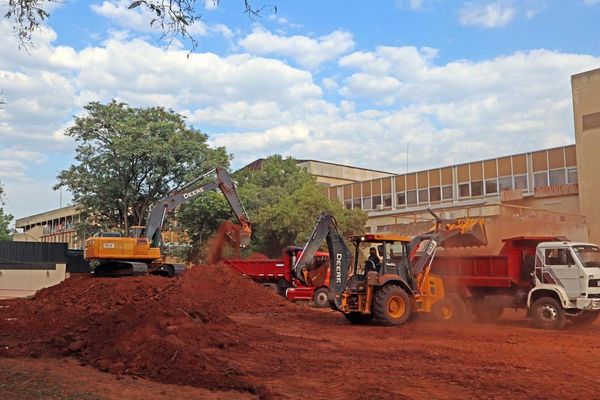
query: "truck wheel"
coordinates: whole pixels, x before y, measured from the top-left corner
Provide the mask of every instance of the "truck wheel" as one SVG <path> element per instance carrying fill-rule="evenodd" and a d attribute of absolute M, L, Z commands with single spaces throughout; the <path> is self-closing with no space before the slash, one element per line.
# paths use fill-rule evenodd
<path fill-rule="evenodd" d="M 372 311 L 375 322 L 382 325 L 402 325 L 407 321 L 411 314 L 412 305 L 409 296 L 404 289 L 396 285 L 387 285 L 380 289 L 379 289 L 375 295 Z"/>
<path fill-rule="evenodd" d="M 532 321 L 534 326 L 539 329 L 545 329 L 556 330 L 560 329 L 565 325 L 566 319 L 564 310 L 559 302 L 555 299 L 551 297 L 543 297 L 533 302 L 531 313 Z"/>
<path fill-rule="evenodd" d="M 267 289 L 271 290 L 276 294 L 280 295 L 280 293 L 278 285 L 273 283 L 266 283 L 261 285 Z"/>
<path fill-rule="evenodd" d="M 443 299 L 436 302 L 431 311 L 433 317 L 437 322 L 456 321 L 464 320 L 466 313 L 466 304 L 462 298 L 456 294 L 452 293 L 447 296 Z"/>
<path fill-rule="evenodd" d="M 313 303 L 315 307 L 320 308 L 324 308 L 328 306 L 329 304 L 328 292 L 328 288 L 323 287 L 318 289 L 314 292 L 313 299 Z"/>
<path fill-rule="evenodd" d="M 370 322 L 373 318 L 373 314 L 363 314 L 359 312 L 353 312 L 345 314 L 344 313 L 345 318 L 352 324 L 366 324 Z"/>
<path fill-rule="evenodd" d="M 503 313 L 504 308 L 500 306 L 487 304 L 481 301 L 472 303 L 472 312 L 475 317 L 478 321 L 488 323 L 497 321 Z"/>
<path fill-rule="evenodd" d="M 588 311 L 579 316 L 572 318 L 573 323 L 580 325 L 589 325 L 595 322 L 600 316 L 600 311 Z"/>

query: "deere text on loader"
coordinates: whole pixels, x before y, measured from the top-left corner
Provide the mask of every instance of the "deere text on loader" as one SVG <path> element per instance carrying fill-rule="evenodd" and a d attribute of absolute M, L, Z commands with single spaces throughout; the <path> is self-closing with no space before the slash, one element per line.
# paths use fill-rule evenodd
<path fill-rule="evenodd" d="M 391 234 L 370 234 L 351 236 L 348 240 L 355 246 L 353 255 L 339 231 L 334 217 L 322 212 L 318 218 L 314 229 L 300 257 L 293 268 L 296 278 L 304 284 L 310 285 L 310 274 L 311 258 L 326 239 L 330 258 L 331 278 L 329 300 L 332 308 L 341 312 L 352 323 L 365 323 L 371 321 L 383 325 L 401 325 L 418 312 L 431 313 L 436 305 L 444 304 L 445 291 L 442 279 L 430 273 L 430 267 L 439 246 L 454 247 L 481 246 L 487 244 L 483 223 L 481 219 L 469 219 L 450 221 L 443 221 L 436 217 L 436 224 L 432 230 L 413 238 L 406 236 Z M 364 250 L 374 246 L 382 257 L 379 268 L 374 268 L 371 261 L 365 259 Z M 415 258 L 418 249 L 421 254 Z"/>
<path fill-rule="evenodd" d="M 120 233 L 108 232 L 102 232 L 86 240 L 84 254 L 84 259 L 89 260 L 96 276 L 106 276 L 141 275 L 149 273 L 171 276 L 181 273 L 185 270 L 185 266 L 181 264 L 166 263 L 161 252 L 162 230 L 166 215 L 174 210 L 179 206 L 200 196 L 207 192 L 218 188 L 224 195 L 241 226 L 239 231 L 231 232 L 231 236 L 236 236 L 235 240 L 240 247 L 248 245 L 252 231 L 250 221 L 238 195 L 233 181 L 225 169 L 217 167 L 187 184 L 182 188 L 171 193 L 156 203 L 151 210 L 145 227 L 136 227 L 132 229 L 133 237 L 122 237 Z M 210 175 L 213 179 L 207 183 L 202 184 Z"/>

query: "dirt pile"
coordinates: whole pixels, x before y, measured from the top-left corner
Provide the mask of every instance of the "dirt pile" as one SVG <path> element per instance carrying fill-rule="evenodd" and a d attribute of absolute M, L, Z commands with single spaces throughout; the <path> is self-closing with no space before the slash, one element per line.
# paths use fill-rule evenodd
<path fill-rule="evenodd" d="M 302 310 L 223 265 L 194 267 L 178 278 L 165 278 L 152 276 L 119 278 L 74 277 L 56 286 L 40 291 L 35 299 L 6 301 L 0 304 L 0 356 L 57 356 L 74 355 L 84 364 L 91 364 L 102 370 L 117 374 L 129 374 L 150 378 L 161 382 L 197 386 L 213 389 L 230 389 L 268 395 L 261 387 L 247 382 L 241 372 L 229 360 L 235 359 L 248 343 L 273 339 L 276 334 L 263 327 L 248 327 L 232 321 L 230 316 L 239 313 L 273 315 L 298 312 Z"/>

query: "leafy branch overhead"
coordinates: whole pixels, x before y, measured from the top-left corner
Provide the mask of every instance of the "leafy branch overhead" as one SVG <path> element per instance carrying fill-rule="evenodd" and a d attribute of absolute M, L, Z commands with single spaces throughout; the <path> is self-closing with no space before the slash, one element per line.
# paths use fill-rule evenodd
<path fill-rule="evenodd" d="M 190 41 L 193 50 L 197 47 L 198 41 L 190 31 L 191 26 L 202 19 L 200 11 L 206 7 L 207 3 L 215 7 L 219 6 L 220 0 L 134 0 L 129 4 L 128 9 L 145 9 L 149 15 L 148 23 L 152 28 L 156 28 L 161 35 L 161 39 L 167 39 L 169 44 L 176 38 Z M 32 35 L 50 15 L 47 9 L 49 4 L 58 2 L 61 0 L 8 0 L 8 10 L 4 17 L 12 21 L 14 31 L 19 41 L 19 48 L 28 48 L 33 44 Z M 250 0 L 243 0 L 244 11 L 251 19 L 261 16 L 267 11 L 275 14 L 278 8 L 274 5 L 263 5 L 259 7 L 253 6 Z"/>

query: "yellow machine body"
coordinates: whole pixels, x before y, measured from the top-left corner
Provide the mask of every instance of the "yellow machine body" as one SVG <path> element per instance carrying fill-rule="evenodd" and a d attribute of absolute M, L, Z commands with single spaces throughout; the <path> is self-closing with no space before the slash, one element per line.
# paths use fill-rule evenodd
<path fill-rule="evenodd" d="M 149 262 L 157 260 L 161 258 L 161 253 L 160 248 L 156 248 L 150 247 L 150 241 L 146 238 L 112 237 L 93 237 L 86 240 L 84 252 L 84 258 L 88 260 L 127 260 Z"/>

